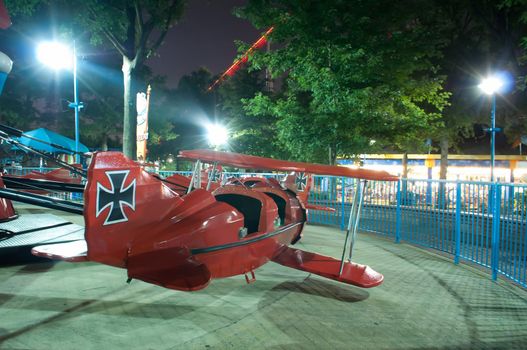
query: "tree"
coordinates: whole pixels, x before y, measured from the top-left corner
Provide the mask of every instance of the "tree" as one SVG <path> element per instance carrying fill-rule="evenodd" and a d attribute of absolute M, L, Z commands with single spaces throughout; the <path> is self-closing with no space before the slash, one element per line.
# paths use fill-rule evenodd
<path fill-rule="evenodd" d="M 121 144 L 122 130 L 122 117 L 121 113 L 123 100 L 121 95 L 122 90 L 112 82 L 118 81 L 118 70 L 105 67 L 105 75 L 104 79 L 88 74 L 84 74 L 81 96 L 85 107 L 82 109 L 80 130 L 82 130 L 81 137 L 83 141 L 104 151 L 112 145 L 116 146 Z M 70 126 L 67 130 L 73 130 Z"/>
<path fill-rule="evenodd" d="M 224 81 L 217 89 L 216 93 L 220 107 L 220 114 L 231 133 L 229 144 L 229 148 L 237 152 L 260 156 L 283 158 L 285 156 L 283 148 L 279 143 L 277 135 L 276 117 L 270 114 L 249 115 L 244 109 L 244 100 L 253 98 L 256 94 L 265 90 L 265 82 L 262 78 L 262 72 L 255 70 L 241 69 L 232 77 L 228 80 Z"/>
<path fill-rule="evenodd" d="M 518 84 L 516 90 L 506 92 L 506 97 L 499 103 L 498 122 L 511 139 L 518 138 L 525 129 L 524 125 L 526 105 L 524 101 L 521 84 L 526 72 L 522 57 L 525 51 L 521 49 L 521 36 L 525 31 L 525 25 L 521 24 L 522 1 L 506 1 L 501 4 L 493 1 L 437 1 L 437 21 L 441 22 L 442 34 L 446 41 L 442 57 L 438 62 L 442 73 L 447 77 L 445 88 L 452 93 L 451 105 L 445 109 L 442 116 L 443 126 L 436 129 L 432 137 L 439 143 L 441 151 L 441 165 L 440 178 L 446 179 L 448 153 L 450 148 L 456 147 L 458 143 L 473 135 L 474 123 L 489 124 L 489 113 L 490 109 L 486 96 L 482 95 L 477 86 L 485 75 L 491 72 L 506 70 L 516 76 Z"/>
<path fill-rule="evenodd" d="M 268 66 L 275 77 L 284 77 L 284 94 L 269 97 L 259 94 L 249 102 L 247 108 L 252 114 L 271 113 L 279 117 L 280 138 L 297 159 L 312 160 L 328 159 L 333 164 L 337 156 L 353 155 L 366 151 L 373 139 L 376 146 L 382 145 L 402 149 L 424 142 L 431 125 L 437 120 L 448 99 L 448 94 L 442 90 L 442 78 L 432 60 L 440 55 L 439 48 L 443 45 L 442 38 L 430 29 L 429 18 L 433 18 L 433 8 L 426 3 L 418 1 L 395 2 L 386 0 L 373 2 L 351 1 L 321 1 L 255 0 L 238 12 L 260 28 L 276 25 L 272 38 L 277 48 L 269 53 L 255 56 L 255 67 Z"/>
<path fill-rule="evenodd" d="M 153 84 L 150 103 L 149 120 L 149 136 L 148 147 L 150 160 L 165 159 L 170 155 L 175 155 L 181 149 L 203 148 L 207 146 L 204 131 L 204 124 L 211 121 L 214 107 L 212 94 L 206 92 L 212 78 L 210 72 L 202 68 L 182 77 L 176 89 L 168 89 L 161 80 Z"/>
<path fill-rule="evenodd" d="M 85 30 L 85 34 L 89 34 L 92 42 L 96 44 L 104 42 L 109 42 L 122 57 L 123 90 L 123 152 L 126 156 L 131 158 L 135 157 L 135 122 L 133 117 L 134 113 L 134 89 L 132 85 L 136 69 L 152 56 L 162 43 L 169 29 L 183 15 L 184 5 L 184 0 L 172 0 L 168 1 L 156 0 L 135 0 L 131 1 L 121 0 L 106 1 L 100 0 L 82 0 L 66 1 L 49 1 L 50 5 L 56 5 L 62 11 L 67 11 L 75 23 Z M 13 16 L 19 13 L 33 13 L 37 6 L 48 1 L 28 0 L 7 1 L 7 6 Z"/>
<path fill-rule="evenodd" d="M 439 144 L 441 158 L 440 179 L 446 179 L 449 148 L 455 147 L 461 141 L 472 135 L 473 125 L 478 115 L 472 108 L 477 102 L 473 89 L 474 85 L 474 72 L 480 64 L 481 57 L 485 57 L 482 51 L 486 38 L 485 29 L 481 22 L 477 20 L 471 10 L 471 1 L 454 1 L 436 1 L 436 8 L 437 14 L 435 18 L 438 23 L 435 27 L 442 31 L 441 35 L 445 40 L 445 46 L 442 50 L 443 54 L 437 61 L 441 73 L 446 77 L 445 84 L 445 89 L 451 93 L 450 103 L 442 113 L 441 124 L 436 127 L 430 135 L 431 139 Z"/>

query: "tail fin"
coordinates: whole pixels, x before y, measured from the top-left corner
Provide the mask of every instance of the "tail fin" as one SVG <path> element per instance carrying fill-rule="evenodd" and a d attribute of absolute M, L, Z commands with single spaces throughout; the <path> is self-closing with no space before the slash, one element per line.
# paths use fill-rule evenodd
<path fill-rule="evenodd" d="M 308 202 L 309 193 L 311 189 L 312 185 L 312 175 L 308 173 L 300 172 L 294 172 L 285 176 L 283 181 L 283 185 L 290 190 L 296 193 L 300 201 L 306 206 Z"/>
<path fill-rule="evenodd" d="M 173 208 L 182 202 L 181 198 L 160 181 L 142 169 L 139 164 L 125 157 L 121 152 L 102 152 L 94 154 L 89 168 L 84 200 L 84 213 L 86 229 L 85 233 L 88 249 L 88 256 L 90 260 L 121 267 L 125 266 L 129 248 L 136 237 L 147 234 L 154 234 L 168 224 Z"/>
<path fill-rule="evenodd" d="M 336 210 L 332 208 L 308 203 L 309 194 L 313 185 L 314 178 L 313 180 L 312 174 L 300 172 L 296 173 L 293 173 L 286 176 L 282 184 L 287 188 L 297 193 L 297 197 L 304 206 L 305 209 L 313 210 L 317 210 L 333 212 Z"/>

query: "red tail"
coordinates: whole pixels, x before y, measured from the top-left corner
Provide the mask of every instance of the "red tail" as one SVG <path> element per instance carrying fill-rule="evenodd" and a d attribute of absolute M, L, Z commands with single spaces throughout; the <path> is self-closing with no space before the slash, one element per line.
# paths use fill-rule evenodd
<path fill-rule="evenodd" d="M 128 252 L 135 238 L 146 234 L 154 236 L 156 232 L 162 232 L 170 223 L 171 211 L 182 202 L 178 195 L 167 187 L 160 181 L 141 169 L 140 165 L 125 157 L 121 152 L 103 152 L 94 154 L 88 173 L 88 181 L 86 186 L 84 202 L 85 202 L 84 213 L 86 229 L 85 235 L 88 247 L 88 256 L 90 260 L 121 267 L 125 267 Z"/>
<path fill-rule="evenodd" d="M 312 186 L 312 175 L 307 173 L 301 172 L 293 172 L 285 177 L 284 182 L 283 180 L 283 185 L 290 190 L 296 193 L 299 200 L 306 206 L 308 202 L 309 193 Z"/>

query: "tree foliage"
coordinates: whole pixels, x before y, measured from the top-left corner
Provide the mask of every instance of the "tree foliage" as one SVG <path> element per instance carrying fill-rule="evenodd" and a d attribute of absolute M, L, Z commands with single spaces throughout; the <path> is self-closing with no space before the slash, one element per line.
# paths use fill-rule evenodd
<path fill-rule="evenodd" d="M 231 134 L 229 142 L 229 148 L 236 152 L 260 156 L 283 158 L 285 157 L 283 146 L 278 142 L 277 133 L 276 117 L 272 114 L 260 113 L 258 115 L 245 113 L 244 105 L 244 101 L 253 98 L 256 94 L 261 93 L 266 89 L 264 80 L 260 71 L 254 70 L 242 69 L 235 74 L 231 79 L 224 81 L 217 90 L 218 101 L 221 108 L 220 115 L 228 127 Z"/>
<path fill-rule="evenodd" d="M 247 110 L 252 114 L 271 113 L 279 117 L 280 138 L 297 159 L 322 160 L 323 154 L 329 154 L 329 162 L 334 162 L 336 155 L 356 154 L 367 149 L 372 139 L 377 140 L 376 145 L 390 145 L 406 150 L 422 142 L 440 116 L 440 112 L 447 103 L 448 94 L 442 90 L 443 77 L 438 75 L 433 60 L 438 57 L 444 41 L 433 29 L 429 20 L 433 14 L 433 8 L 426 3 L 415 1 L 396 2 L 390 1 L 365 2 L 361 1 L 331 1 L 255 0 L 239 12 L 260 28 L 277 25 L 272 37 L 275 49 L 254 59 L 256 67 L 269 67 L 275 77 L 284 77 L 285 93 L 274 97 L 257 96 L 248 103 Z"/>

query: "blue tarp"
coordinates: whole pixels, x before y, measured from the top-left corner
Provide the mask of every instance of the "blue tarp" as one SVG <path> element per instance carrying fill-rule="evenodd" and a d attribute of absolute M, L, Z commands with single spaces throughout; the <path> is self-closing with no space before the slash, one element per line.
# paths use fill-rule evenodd
<path fill-rule="evenodd" d="M 29 147 L 36 149 L 40 151 L 51 153 L 73 153 L 75 150 L 75 141 L 69 138 L 44 128 L 40 128 L 23 133 L 24 134 L 43 141 L 61 146 L 71 150 L 71 152 L 66 151 L 52 146 L 23 136 L 18 139 L 21 143 Z M 86 153 L 84 152 L 89 152 L 89 149 L 83 144 L 79 143 L 79 152 Z"/>

